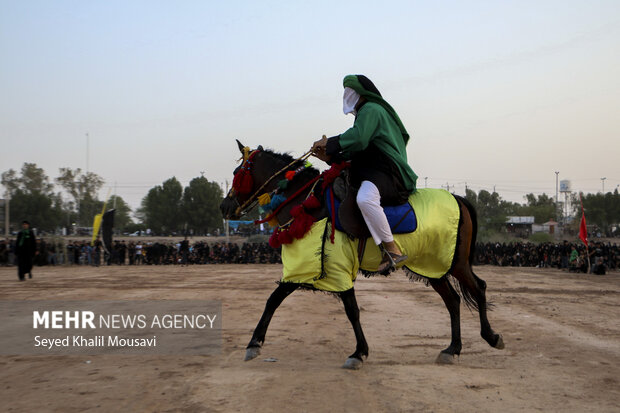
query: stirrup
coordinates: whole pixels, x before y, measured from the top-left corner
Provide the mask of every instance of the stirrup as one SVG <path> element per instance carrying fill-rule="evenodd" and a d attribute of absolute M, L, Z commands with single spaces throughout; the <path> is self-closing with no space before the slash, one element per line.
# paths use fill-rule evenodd
<path fill-rule="evenodd" d="M 380 244 L 380 249 L 383 253 L 383 258 L 379 266 L 377 271 L 379 274 L 387 276 L 396 269 L 396 265 L 408 259 L 408 256 L 404 254 L 400 255 L 389 252 Z"/>

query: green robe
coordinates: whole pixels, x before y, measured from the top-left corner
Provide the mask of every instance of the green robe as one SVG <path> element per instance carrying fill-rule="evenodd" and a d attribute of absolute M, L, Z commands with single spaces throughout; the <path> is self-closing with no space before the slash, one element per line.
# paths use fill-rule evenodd
<path fill-rule="evenodd" d="M 415 191 L 416 187 L 417 176 L 408 164 L 405 139 L 398 124 L 385 108 L 375 102 L 367 102 L 360 108 L 352 127 L 339 136 L 339 143 L 346 158 L 350 158 L 352 153 L 365 150 L 371 142 L 391 159 L 397 167 L 402 177 L 406 189 L 411 193 Z"/>

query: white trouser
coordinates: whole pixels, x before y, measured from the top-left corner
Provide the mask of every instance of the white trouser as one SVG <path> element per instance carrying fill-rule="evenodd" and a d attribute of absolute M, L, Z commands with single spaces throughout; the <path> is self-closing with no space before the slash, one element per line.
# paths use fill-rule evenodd
<path fill-rule="evenodd" d="M 356 200 L 374 241 L 378 245 L 384 242 L 392 242 L 394 239 L 385 213 L 380 203 L 381 199 L 378 188 L 371 181 L 363 181 L 359 189 Z"/>

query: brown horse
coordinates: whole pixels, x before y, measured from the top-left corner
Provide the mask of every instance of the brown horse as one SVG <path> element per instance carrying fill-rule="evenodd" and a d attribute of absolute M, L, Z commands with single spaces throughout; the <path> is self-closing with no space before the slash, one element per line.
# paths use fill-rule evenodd
<path fill-rule="evenodd" d="M 470 203 L 464 198 L 455 195 L 460 212 L 456 249 L 449 273 L 438 279 L 427 279 L 428 283 L 442 298 L 450 314 L 452 339 L 450 345 L 439 353 L 436 362 L 441 363 L 452 363 L 455 355 L 459 355 L 462 347 L 460 328 L 460 301 L 462 297 L 468 307 L 478 311 L 481 325 L 481 336 L 489 345 L 497 349 L 505 348 L 502 337 L 493 331 L 487 318 L 488 304 L 485 297 L 486 283 L 474 274 L 471 264 L 473 260 L 477 229 L 477 220 L 475 211 Z M 221 204 L 220 208 L 224 217 L 228 219 L 237 219 L 256 205 L 259 196 L 277 190 L 278 181 L 284 178 L 286 171 L 303 169 L 304 160 L 294 160 L 290 155 L 274 153 L 259 146 L 249 161 L 248 150 L 237 140 L 240 150 L 244 157 L 244 162 L 234 171 L 235 175 L 242 173 L 249 174 L 251 184 L 243 194 L 233 188 Z M 293 283 L 280 283 L 268 299 L 262 316 L 247 347 L 245 361 L 250 360 L 258 356 L 263 345 L 270 321 L 275 311 L 285 298 L 301 285 Z M 354 353 L 349 356 L 343 367 L 351 369 L 360 368 L 364 359 L 368 357 L 368 347 L 359 320 L 359 311 L 353 288 L 337 293 L 343 302 L 346 314 L 353 327 L 357 343 Z M 307 191 L 300 191 L 319 176 L 319 172 L 313 168 L 306 168 L 295 176 L 282 194 L 287 197 L 287 203 L 277 210 L 275 217 L 280 225 L 291 220 L 291 209 L 302 202 Z M 309 213 L 318 220 L 329 216 L 324 201 L 322 206 Z M 454 284 L 460 286 L 460 295 L 449 280 L 449 275 L 455 280 Z"/>

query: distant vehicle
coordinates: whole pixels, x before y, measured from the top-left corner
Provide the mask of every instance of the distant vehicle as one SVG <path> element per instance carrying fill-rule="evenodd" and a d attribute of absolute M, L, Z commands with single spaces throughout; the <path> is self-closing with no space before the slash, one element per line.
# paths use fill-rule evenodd
<path fill-rule="evenodd" d="M 141 236 L 141 231 L 139 230 L 137 231 L 136 231 L 132 233 L 129 234 L 130 237 Z"/>

